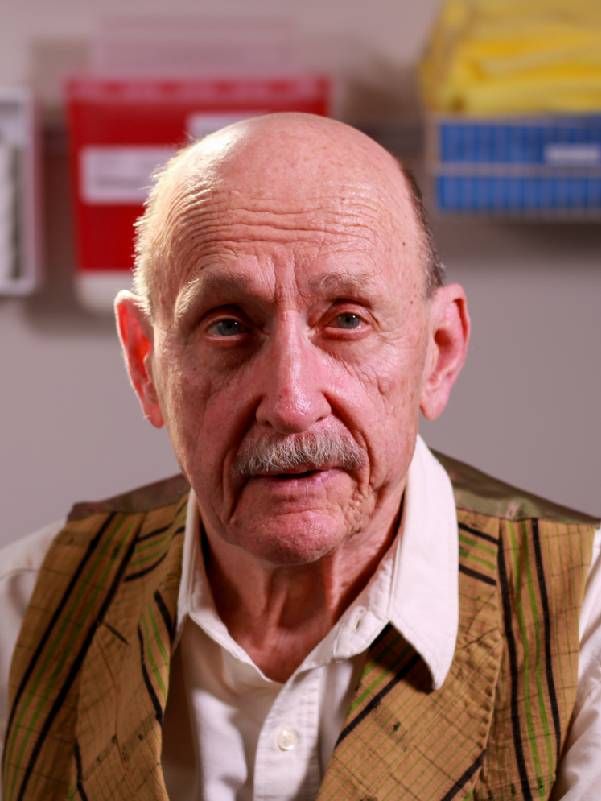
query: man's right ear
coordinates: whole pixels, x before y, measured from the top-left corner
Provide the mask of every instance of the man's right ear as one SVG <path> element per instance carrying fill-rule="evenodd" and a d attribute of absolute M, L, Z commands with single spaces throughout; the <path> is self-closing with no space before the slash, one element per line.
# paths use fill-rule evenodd
<path fill-rule="evenodd" d="M 160 427 L 165 425 L 152 373 L 153 335 L 152 325 L 146 314 L 140 307 L 135 295 L 128 291 L 122 289 L 117 295 L 114 302 L 114 308 L 118 333 L 131 383 L 140 403 L 144 415 L 153 426 Z"/>

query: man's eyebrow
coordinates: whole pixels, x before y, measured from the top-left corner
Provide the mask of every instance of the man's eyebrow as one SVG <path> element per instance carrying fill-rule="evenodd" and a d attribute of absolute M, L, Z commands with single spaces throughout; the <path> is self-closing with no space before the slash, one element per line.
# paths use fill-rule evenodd
<path fill-rule="evenodd" d="M 246 273 L 240 273 L 207 267 L 203 272 L 185 285 L 176 298 L 174 313 L 176 320 L 188 315 L 192 309 L 203 303 L 208 298 L 220 302 L 234 303 L 252 297 L 257 297 L 258 289 L 256 280 Z M 373 273 L 345 271 L 329 271 L 313 277 L 309 281 L 309 293 L 317 295 L 356 298 L 370 297 L 381 294 L 382 288 Z"/>
<path fill-rule="evenodd" d="M 353 297 L 368 296 L 380 294 L 382 287 L 372 272 L 359 272 L 337 271 L 335 272 L 328 272 L 313 278 L 309 283 L 311 291 L 320 294 L 342 297 L 346 296 Z"/>
<path fill-rule="evenodd" d="M 202 302 L 204 298 L 230 299 L 234 300 L 256 293 L 256 285 L 252 278 L 245 274 L 232 273 L 231 271 L 213 270 L 206 268 L 201 274 L 186 284 L 178 294 L 175 304 L 175 317 L 180 318 L 188 313 L 190 309 Z"/>

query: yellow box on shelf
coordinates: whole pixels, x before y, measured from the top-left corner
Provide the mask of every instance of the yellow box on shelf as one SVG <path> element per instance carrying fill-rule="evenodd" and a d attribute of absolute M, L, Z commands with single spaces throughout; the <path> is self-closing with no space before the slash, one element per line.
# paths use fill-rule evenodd
<path fill-rule="evenodd" d="M 601 111 L 601 4 L 596 0 L 532 0 L 528 3 L 518 3 L 511 0 L 446 0 L 435 24 L 421 61 L 420 76 L 424 103 L 430 111 L 486 116 L 509 114 L 531 114 L 540 112 L 567 113 Z"/>

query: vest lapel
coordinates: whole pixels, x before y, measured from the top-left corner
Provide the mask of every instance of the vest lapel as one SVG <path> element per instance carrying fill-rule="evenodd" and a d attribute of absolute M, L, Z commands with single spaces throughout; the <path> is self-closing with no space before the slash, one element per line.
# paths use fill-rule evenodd
<path fill-rule="evenodd" d="M 434 801 L 453 798 L 461 790 L 461 797 L 468 793 L 478 775 L 490 728 L 502 652 L 502 644 L 496 587 L 487 575 L 485 582 L 461 573 L 460 629 L 453 664 L 442 688 L 433 691 L 429 672 L 423 660 L 392 626 L 388 626 L 373 645 L 318 797 L 319 801 L 373 801 L 386 798 Z"/>
<path fill-rule="evenodd" d="M 77 781 L 89 798 L 109 797 L 113 801 L 168 801 L 161 767 L 162 725 L 167 697 L 181 567 L 183 531 L 185 526 L 186 498 L 175 509 L 162 510 L 163 520 L 155 513 L 146 521 L 118 592 L 90 647 L 81 675 L 76 732 L 76 753 Z"/>

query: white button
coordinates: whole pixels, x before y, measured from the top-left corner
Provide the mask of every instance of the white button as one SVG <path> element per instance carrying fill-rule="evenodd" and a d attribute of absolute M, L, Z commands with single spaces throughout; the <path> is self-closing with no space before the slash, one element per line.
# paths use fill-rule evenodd
<path fill-rule="evenodd" d="M 353 625 L 355 632 L 358 632 L 361 626 L 363 619 L 363 612 L 359 611 L 356 616 Z"/>
<path fill-rule="evenodd" d="M 288 727 L 282 727 L 277 734 L 277 740 L 276 740 L 278 748 L 283 751 L 289 751 L 294 750 L 298 743 L 299 739 L 299 734 L 295 729 Z"/>

